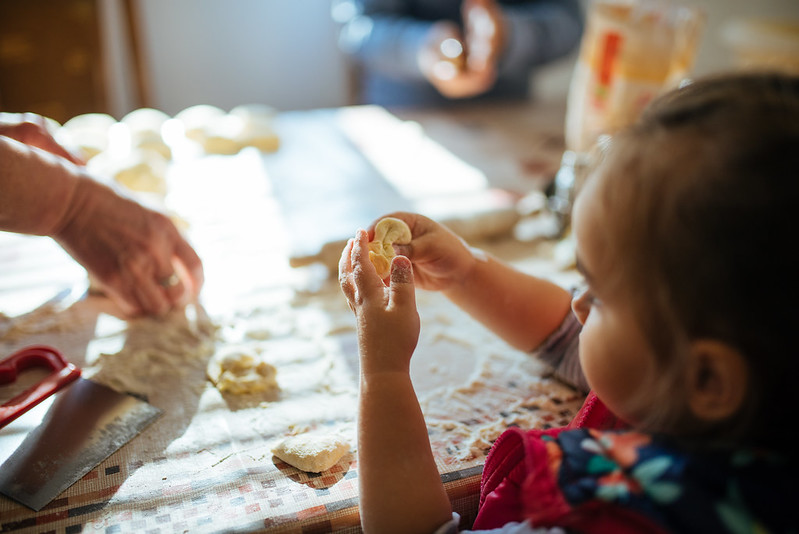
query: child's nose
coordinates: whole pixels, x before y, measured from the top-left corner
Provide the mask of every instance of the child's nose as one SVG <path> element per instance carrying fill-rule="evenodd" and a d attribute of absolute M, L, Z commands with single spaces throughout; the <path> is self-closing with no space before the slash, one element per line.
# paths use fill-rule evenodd
<path fill-rule="evenodd" d="M 571 303 L 571 307 L 573 312 L 581 324 L 585 324 L 590 311 L 590 304 L 587 290 L 583 289 L 575 293 Z"/>

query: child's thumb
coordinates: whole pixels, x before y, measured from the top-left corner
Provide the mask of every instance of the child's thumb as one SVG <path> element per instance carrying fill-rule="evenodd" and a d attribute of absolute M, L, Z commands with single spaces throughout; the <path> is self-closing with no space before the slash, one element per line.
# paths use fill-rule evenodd
<path fill-rule="evenodd" d="M 413 281 L 413 274 L 411 261 L 406 256 L 395 256 L 392 261 L 390 275 L 390 301 L 396 305 L 414 305 L 415 301 L 415 291 Z"/>

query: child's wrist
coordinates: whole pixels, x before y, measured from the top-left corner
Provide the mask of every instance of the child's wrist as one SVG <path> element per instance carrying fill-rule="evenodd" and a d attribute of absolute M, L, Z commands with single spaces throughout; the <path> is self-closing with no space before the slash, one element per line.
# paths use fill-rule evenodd
<path fill-rule="evenodd" d="M 487 254 L 483 250 L 467 245 L 465 242 L 464 245 L 468 254 L 464 255 L 466 259 L 462 268 L 449 287 L 443 290 L 444 295 L 449 298 L 453 298 L 463 291 L 469 291 L 473 286 L 475 277 L 479 275 L 479 271 L 481 267 L 488 264 L 489 259 Z"/>
<path fill-rule="evenodd" d="M 398 388 L 406 388 L 411 381 L 409 371 L 393 370 L 362 370 L 360 374 L 360 387 L 362 392 L 370 390 L 379 390 L 384 392 Z"/>

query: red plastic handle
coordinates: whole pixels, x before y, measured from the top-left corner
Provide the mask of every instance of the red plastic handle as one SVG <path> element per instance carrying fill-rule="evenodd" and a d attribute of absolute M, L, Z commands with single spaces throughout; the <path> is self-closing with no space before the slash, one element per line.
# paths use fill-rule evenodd
<path fill-rule="evenodd" d="M 0 406 L 0 429 L 26 412 L 48 397 L 80 377 L 81 370 L 67 361 L 59 351 L 51 347 L 43 345 L 38 345 L 23 348 L 0 362 L 0 385 L 15 382 L 20 371 L 34 367 L 42 367 L 50 369 L 52 373 L 39 382 Z"/>

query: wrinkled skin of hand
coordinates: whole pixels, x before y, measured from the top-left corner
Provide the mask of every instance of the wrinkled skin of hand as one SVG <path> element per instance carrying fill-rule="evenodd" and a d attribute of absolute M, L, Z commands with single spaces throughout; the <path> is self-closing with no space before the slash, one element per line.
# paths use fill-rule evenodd
<path fill-rule="evenodd" d="M 86 269 L 95 282 L 116 303 L 124 315 L 160 315 L 187 302 L 199 292 L 203 282 L 203 273 L 200 259 L 169 218 L 120 195 L 88 175 L 82 161 L 57 143 L 47 128 L 47 120 L 36 114 L 0 113 L 0 148 L 3 165 L 0 169 L 0 184 L 6 191 L 0 202 L 0 227 L 4 230 L 52 237 Z"/>
<path fill-rule="evenodd" d="M 119 305 L 124 314 L 133 316 L 141 314 L 162 315 L 174 307 L 184 305 L 198 294 L 203 282 L 202 264 L 196 253 L 180 234 L 170 219 L 133 201 L 118 195 L 103 185 L 88 179 L 79 182 L 72 201 L 61 225 L 52 237 L 94 276 L 103 291 Z M 180 279 L 175 285 L 165 286 L 160 283 L 169 278 L 174 272 Z"/>

